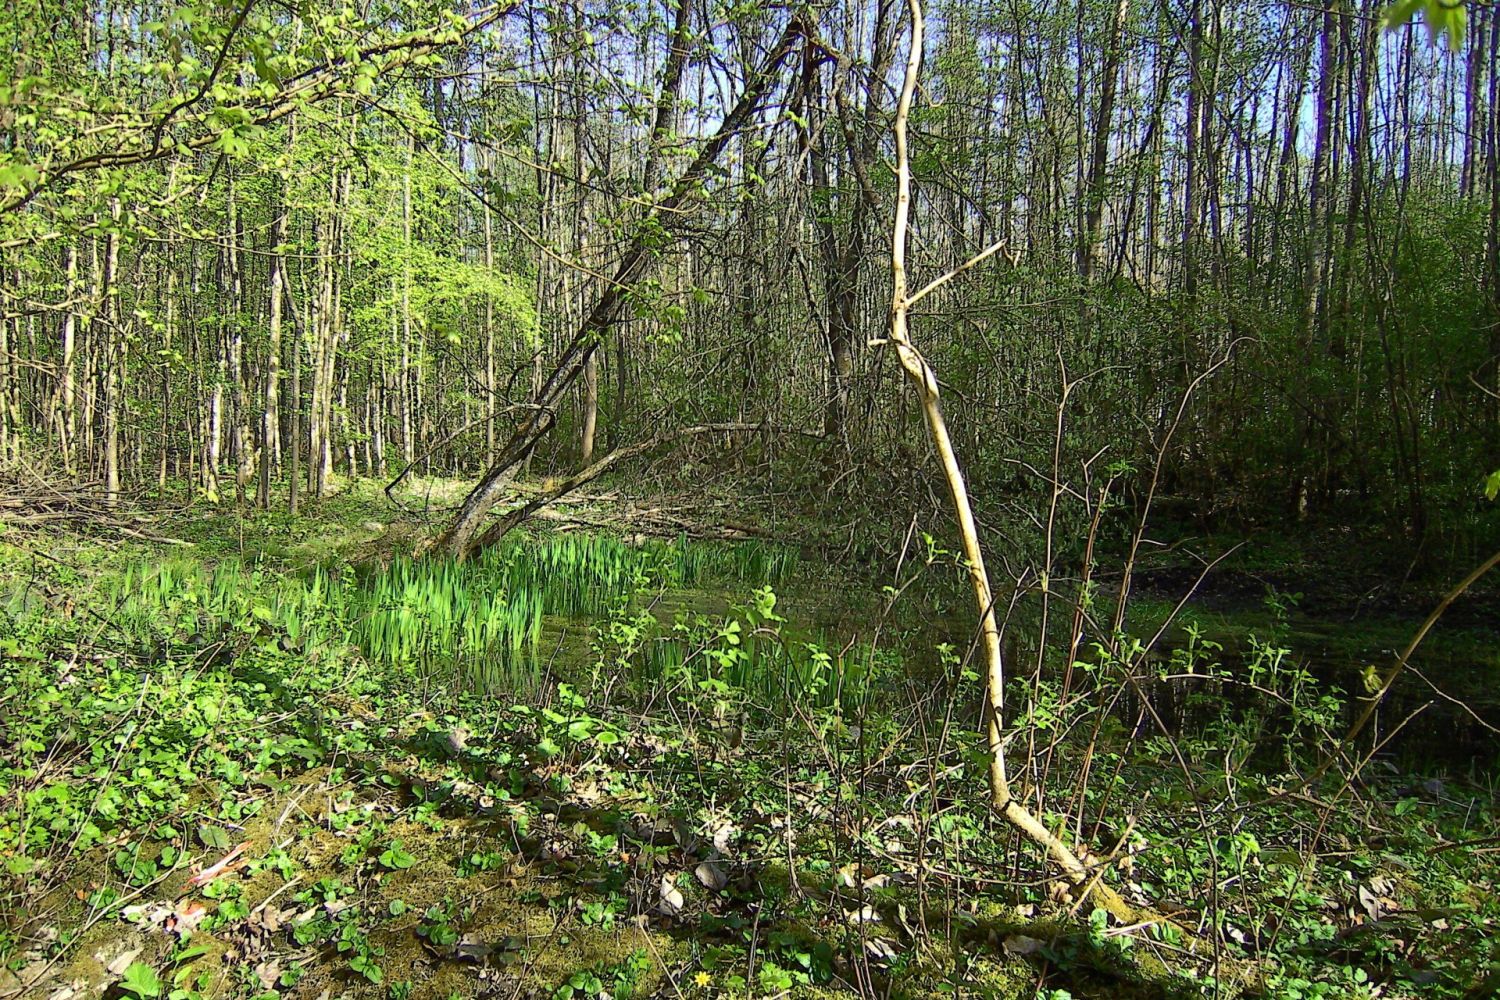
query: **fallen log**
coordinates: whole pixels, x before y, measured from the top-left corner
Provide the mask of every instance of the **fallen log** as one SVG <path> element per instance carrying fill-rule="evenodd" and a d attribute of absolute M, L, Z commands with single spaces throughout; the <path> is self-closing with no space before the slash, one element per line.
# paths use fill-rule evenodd
<path fill-rule="evenodd" d="M 645 441 L 616 449 L 582 470 L 556 482 L 545 488 L 537 495 L 501 516 L 499 520 L 485 530 L 476 543 L 478 547 L 492 545 L 527 520 L 563 497 L 595 480 L 623 461 L 646 454 L 669 443 L 691 437 L 714 433 L 755 433 L 769 431 L 764 425 L 733 422 L 696 425 L 659 434 Z"/>
<path fill-rule="evenodd" d="M 702 540 L 772 540 L 778 537 L 772 532 L 749 525 L 709 524 L 651 514 L 627 507 L 617 518 L 592 518 L 576 513 L 553 509 L 545 509 L 532 514 L 533 518 L 566 527 L 575 527 L 605 530 L 620 530 L 632 534 L 651 537 L 672 538 L 682 536 Z"/>

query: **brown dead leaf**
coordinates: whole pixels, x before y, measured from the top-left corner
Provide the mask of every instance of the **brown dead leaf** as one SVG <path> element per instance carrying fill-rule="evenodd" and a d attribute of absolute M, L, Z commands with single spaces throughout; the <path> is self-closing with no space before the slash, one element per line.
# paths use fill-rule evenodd
<path fill-rule="evenodd" d="M 254 973 L 265 990 L 275 990 L 281 973 L 281 965 L 279 959 L 273 957 L 255 966 Z"/>
<path fill-rule="evenodd" d="M 1357 889 L 1357 898 L 1360 906 L 1370 921 L 1379 921 L 1381 914 L 1381 904 L 1377 895 L 1364 885 L 1359 885 Z"/>
<path fill-rule="evenodd" d="M 1037 953 L 1043 948 L 1044 943 L 1041 939 L 1019 934 L 1006 937 L 1003 943 L 1003 948 L 1007 954 L 1015 956 L 1024 956 Z"/>
<path fill-rule="evenodd" d="M 694 870 L 694 876 L 701 885 L 710 891 L 717 892 L 723 889 L 728 883 L 728 877 L 722 866 L 716 861 L 710 860 L 698 864 Z"/>

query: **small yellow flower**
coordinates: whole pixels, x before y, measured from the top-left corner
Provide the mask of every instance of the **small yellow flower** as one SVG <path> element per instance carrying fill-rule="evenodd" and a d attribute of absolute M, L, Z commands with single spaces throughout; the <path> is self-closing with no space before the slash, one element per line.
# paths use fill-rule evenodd
<path fill-rule="evenodd" d="M 698 971 L 694 977 L 694 983 L 701 988 L 706 988 L 712 983 L 712 977 L 707 971 Z"/>

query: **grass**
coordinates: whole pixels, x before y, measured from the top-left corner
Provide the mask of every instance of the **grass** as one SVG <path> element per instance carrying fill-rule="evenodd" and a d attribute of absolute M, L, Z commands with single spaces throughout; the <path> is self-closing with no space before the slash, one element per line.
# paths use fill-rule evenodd
<path fill-rule="evenodd" d="M 682 540 L 635 545 L 611 536 L 562 534 L 511 539 L 468 561 L 400 556 L 377 566 L 320 565 L 292 574 L 275 562 L 227 556 L 210 563 L 187 557 L 164 560 L 154 553 L 140 553 L 99 577 L 95 596 L 112 636 L 139 655 L 158 657 L 238 635 L 246 641 L 264 632 L 289 649 L 304 650 L 343 645 L 356 647 L 371 664 L 427 683 L 446 682 L 483 691 L 531 692 L 540 682 L 547 662 L 540 647 L 545 619 L 593 619 L 652 587 L 697 587 L 713 582 L 784 583 L 798 565 L 795 551 L 762 543 L 708 544 Z M 13 581 L 3 606 L 7 617 L 17 623 L 44 610 L 23 579 Z M 739 681 L 762 662 L 759 657 L 740 665 Z"/>

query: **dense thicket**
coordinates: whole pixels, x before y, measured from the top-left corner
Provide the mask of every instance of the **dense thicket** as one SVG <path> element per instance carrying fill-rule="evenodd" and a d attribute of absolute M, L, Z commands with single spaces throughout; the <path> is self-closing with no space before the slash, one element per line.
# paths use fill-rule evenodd
<path fill-rule="evenodd" d="M 758 3 L 529 2 L 457 13 L 414 2 L 215 5 L 28 0 L 3 14 L 0 168 L 0 446 L 8 463 L 94 481 L 111 494 L 187 476 L 211 497 L 326 493 L 340 474 L 388 476 L 405 467 L 475 476 L 554 398 L 533 462 L 568 468 L 676 425 L 729 420 L 820 432 L 816 445 L 766 438 L 762 453 L 812 502 L 926 493 L 904 472 L 926 449 L 893 365 L 867 343 L 886 327 L 891 176 L 888 145 L 903 12 L 888 0 L 789 11 Z M 1398 522 L 1410 536 L 1472 543 L 1484 527 L 1481 487 L 1500 442 L 1499 15 L 1476 7 L 1460 51 L 1428 45 L 1415 27 L 1382 34 L 1374 0 L 1334 0 L 1326 7 L 1278 3 L 989 0 L 939 3 L 931 13 L 924 84 L 912 116 L 914 289 L 1000 239 L 1005 248 L 920 300 L 913 319 L 949 389 L 949 414 L 989 511 L 1039 494 L 1054 465 L 1071 479 L 1105 446 L 1090 475 L 1145 479 L 1191 385 L 1211 367 L 1165 452 L 1163 488 L 1206 516 L 1260 521 L 1326 516 Z M 1064 382 L 1074 380 L 1058 453 L 1053 443 Z"/>

